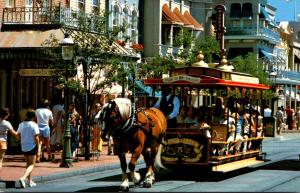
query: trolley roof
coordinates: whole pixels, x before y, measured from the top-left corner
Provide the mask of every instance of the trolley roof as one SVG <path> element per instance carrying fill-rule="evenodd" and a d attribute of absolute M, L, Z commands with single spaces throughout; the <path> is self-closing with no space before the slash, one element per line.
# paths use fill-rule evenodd
<path fill-rule="evenodd" d="M 257 89 L 261 89 L 265 90 L 270 89 L 270 86 L 262 84 L 259 84 L 259 79 L 249 74 L 237 72 L 226 71 L 215 68 L 203 67 L 195 67 L 191 66 L 191 67 L 178 68 L 170 70 L 170 76 L 166 78 L 149 78 L 144 80 L 145 85 L 152 86 L 159 85 L 182 86 L 192 86 L 204 88 L 210 88 L 231 87 L 252 88 Z"/>

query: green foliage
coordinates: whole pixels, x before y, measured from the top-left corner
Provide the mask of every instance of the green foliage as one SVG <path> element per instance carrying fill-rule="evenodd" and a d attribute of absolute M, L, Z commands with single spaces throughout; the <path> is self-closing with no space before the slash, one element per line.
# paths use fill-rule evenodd
<path fill-rule="evenodd" d="M 182 28 L 182 26 L 179 32 L 175 37 L 174 42 L 174 46 L 177 47 L 183 46 L 183 48 L 190 48 L 192 44 L 195 40 L 195 38 L 187 28 Z"/>
<path fill-rule="evenodd" d="M 195 48 L 193 48 L 197 51 L 202 51 L 204 55 L 204 58 L 205 62 L 211 63 L 216 57 L 219 61 L 219 54 L 221 50 L 220 49 L 219 44 L 217 41 L 217 40 L 210 36 L 208 36 L 202 39 L 198 39 L 195 44 Z"/>
<path fill-rule="evenodd" d="M 178 35 L 175 39 L 176 45 L 185 44 L 181 52 L 178 56 L 179 60 L 175 60 L 169 56 L 158 56 L 154 57 L 151 61 L 147 61 L 147 63 L 142 64 L 138 74 L 142 77 L 147 78 L 153 77 L 151 78 L 157 78 L 162 77 L 162 74 L 168 73 L 168 70 L 178 67 L 182 67 L 191 65 L 192 63 L 196 62 L 196 57 L 201 49 L 205 57 L 204 60 L 210 62 L 214 59 L 213 58 L 219 55 L 220 49 L 217 41 L 211 37 L 207 37 L 199 40 L 196 40 L 189 31 L 183 29 L 182 36 Z M 195 45 L 193 47 L 192 45 L 195 41 Z"/>
<path fill-rule="evenodd" d="M 233 65 L 235 69 L 234 70 L 238 72 L 240 72 L 247 73 L 259 78 L 260 83 L 267 84 L 269 84 L 269 82 L 267 78 L 267 74 L 263 69 L 263 65 L 256 59 L 256 55 L 252 54 L 254 53 L 250 53 L 244 57 L 240 56 L 237 57 L 232 60 Z"/>
<path fill-rule="evenodd" d="M 76 29 L 67 28 L 63 28 L 63 31 L 69 33 L 74 40 L 75 46 L 74 62 L 69 62 L 66 66 L 66 62 L 62 60 L 61 53 L 61 48 L 59 44 L 60 41 L 53 35 L 43 43 L 43 48 L 39 49 L 41 53 L 51 59 L 51 64 L 49 67 L 54 70 L 53 76 L 54 82 L 58 85 L 65 85 L 62 87 L 57 85 L 57 88 L 68 88 L 75 96 L 79 97 L 86 93 L 91 94 L 104 94 L 105 90 L 110 88 L 117 83 L 123 84 L 129 71 L 125 69 L 123 62 L 128 62 L 129 59 L 114 53 L 116 46 L 112 43 L 117 40 L 120 32 L 124 30 L 124 26 L 112 29 L 107 29 L 105 18 L 93 15 L 88 16 L 82 13 L 73 13 L 74 18 L 77 18 L 77 25 Z M 84 81 L 84 76 L 79 77 L 77 71 L 78 65 L 82 65 L 85 73 L 88 86 L 86 90 L 83 85 Z M 69 71 L 69 80 L 65 79 L 67 65 Z M 106 15 L 109 13 L 105 13 L 102 15 Z"/>

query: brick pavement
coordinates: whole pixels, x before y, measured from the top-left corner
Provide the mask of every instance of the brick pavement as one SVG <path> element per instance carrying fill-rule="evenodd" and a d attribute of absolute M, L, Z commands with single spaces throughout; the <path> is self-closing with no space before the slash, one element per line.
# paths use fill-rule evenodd
<path fill-rule="evenodd" d="M 55 155 L 55 160 L 53 161 L 44 162 L 36 163 L 33 173 L 33 180 L 37 182 L 47 181 L 56 179 L 68 177 L 81 174 L 85 174 L 93 172 L 102 171 L 106 169 L 115 169 L 120 168 L 119 163 L 118 157 L 114 155 L 107 155 L 107 146 L 104 146 L 103 150 L 99 157 L 93 155 L 89 160 L 85 160 L 84 157 L 78 157 L 78 161 L 73 162 L 73 167 L 67 168 L 62 168 L 59 166 L 61 161 L 61 152 L 57 152 Z M 26 162 L 25 161 L 23 155 L 6 155 L 3 163 L 3 167 L 0 173 L 0 189 L 7 188 L 18 187 L 18 179 L 24 174 Z"/>

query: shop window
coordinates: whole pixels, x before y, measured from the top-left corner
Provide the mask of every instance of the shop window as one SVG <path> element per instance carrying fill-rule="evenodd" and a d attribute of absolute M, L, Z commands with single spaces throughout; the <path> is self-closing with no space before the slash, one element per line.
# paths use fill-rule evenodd
<path fill-rule="evenodd" d="M 135 11 L 132 12 L 131 25 L 131 34 L 132 42 L 135 43 L 139 40 L 136 39 L 138 38 L 137 35 L 138 35 L 137 32 L 137 21 L 138 23 L 137 12 Z"/>
<path fill-rule="evenodd" d="M 128 9 L 126 8 L 124 8 L 123 11 L 122 23 L 122 27 L 124 27 L 123 32 L 123 39 L 126 41 L 130 39 L 129 28 L 129 18 Z"/>
<path fill-rule="evenodd" d="M 168 45 L 170 43 L 169 39 L 170 31 L 170 27 L 167 25 L 162 25 L 162 33 L 161 31 L 162 35 L 161 40 L 163 42 L 160 42 L 164 45 Z"/>
<path fill-rule="evenodd" d="M 250 3 L 244 3 L 242 7 L 242 17 L 248 18 L 251 19 L 253 15 L 252 8 L 252 4 Z"/>
<path fill-rule="evenodd" d="M 251 28 L 252 26 L 252 21 L 250 20 L 244 20 L 243 22 L 243 26 L 246 28 Z"/>
<path fill-rule="evenodd" d="M 118 6 L 114 6 L 112 17 L 113 17 L 112 20 L 113 21 L 112 24 L 113 30 L 117 30 L 119 26 L 120 14 Z"/>
<path fill-rule="evenodd" d="M 92 0 L 92 13 L 96 15 L 99 15 L 100 13 L 100 5 L 99 0 Z"/>
<path fill-rule="evenodd" d="M 78 11 L 80 12 L 84 12 L 85 10 L 85 5 L 84 0 L 78 0 Z"/>
<path fill-rule="evenodd" d="M 231 3 L 230 16 L 232 18 L 240 18 L 242 13 L 241 12 L 241 4 L 237 3 L 233 3 L 232 5 Z"/>
<path fill-rule="evenodd" d="M 6 0 L 5 6 L 8 7 L 14 7 L 14 0 Z"/>

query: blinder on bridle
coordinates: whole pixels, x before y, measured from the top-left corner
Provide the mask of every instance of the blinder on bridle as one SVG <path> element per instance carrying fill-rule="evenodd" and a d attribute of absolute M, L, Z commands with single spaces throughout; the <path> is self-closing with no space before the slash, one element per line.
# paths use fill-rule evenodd
<path fill-rule="evenodd" d="M 100 118 L 102 121 L 102 130 L 105 134 L 108 133 L 111 135 L 115 135 L 113 134 L 118 131 L 122 126 L 124 121 L 120 113 L 119 107 L 118 106 L 114 100 L 110 100 L 108 103 L 108 105 L 104 107 L 102 112 L 100 116 Z"/>

